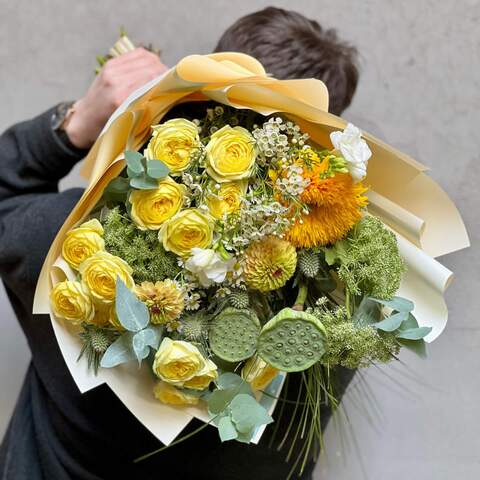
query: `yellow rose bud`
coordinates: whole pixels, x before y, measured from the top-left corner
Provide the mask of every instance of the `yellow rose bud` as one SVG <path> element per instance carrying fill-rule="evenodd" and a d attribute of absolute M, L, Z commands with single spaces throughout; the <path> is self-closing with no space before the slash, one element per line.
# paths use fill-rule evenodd
<path fill-rule="evenodd" d="M 156 398 L 161 402 L 165 404 L 176 405 L 196 405 L 199 401 L 199 397 L 183 392 L 175 387 L 164 382 L 160 381 L 154 387 L 153 391 Z"/>
<path fill-rule="evenodd" d="M 89 295 L 87 290 L 83 287 L 81 283 L 76 281 L 64 281 L 56 284 L 50 294 L 50 302 L 52 311 L 56 317 L 65 319 L 75 324 L 79 324 L 83 322 L 89 322 L 93 319 L 95 312 L 92 300 Z"/>
<path fill-rule="evenodd" d="M 260 357 L 255 355 L 248 359 L 243 368 L 241 374 L 242 378 L 250 384 L 253 390 L 262 390 L 267 387 L 272 380 L 276 377 L 279 371 L 267 363 Z"/>
<path fill-rule="evenodd" d="M 113 303 L 115 299 L 116 284 L 117 276 L 125 283 L 128 288 L 132 289 L 134 285 L 132 275 L 132 268 L 123 260 L 105 251 L 99 251 L 85 260 L 79 267 L 83 285 L 89 292 L 95 302 L 102 305 L 109 305 Z"/>
<path fill-rule="evenodd" d="M 213 229 L 214 227 L 213 220 L 210 216 L 203 213 L 199 209 L 190 208 L 182 211 L 163 224 L 159 232 L 159 240 L 162 241 L 165 250 L 170 251 L 180 256 L 188 256 L 194 247 L 203 248 L 207 248 L 211 245 L 213 238 Z"/>
<path fill-rule="evenodd" d="M 214 381 L 218 376 L 217 367 L 211 360 L 207 359 L 205 367 L 201 372 L 190 380 L 187 381 L 182 385 L 186 388 L 197 390 L 203 390 L 207 388 L 213 380 Z"/>
<path fill-rule="evenodd" d="M 206 160 L 207 164 L 206 171 L 215 180 L 220 183 L 247 178 L 251 175 L 256 157 L 256 153 L 254 145 L 254 140 L 250 132 L 242 127 L 231 127 L 227 125 L 212 134 L 209 142 L 206 147 Z"/>
<path fill-rule="evenodd" d="M 222 219 L 226 215 L 237 212 L 240 208 L 242 199 L 246 191 L 247 185 L 247 181 L 241 181 L 237 182 L 222 183 L 216 192 L 217 196 L 208 196 L 206 202 L 207 205 L 212 216 L 217 219 Z"/>
<path fill-rule="evenodd" d="M 144 153 L 146 159 L 156 159 L 160 160 L 168 166 L 172 174 L 177 174 L 182 172 L 190 165 L 191 159 L 191 154 L 200 147 L 200 141 L 197 127 L 192 121 L 181 118 L 179 119 L 173 119 L 159 125 L 153 126 L 153 130 L 152 137 Z"/>
<path fill-rule="evenodd" d="M 103 238 L 103 227 L 97 219 L 92 219 L 73 229 L 67 233 L 62 248 L 62 255 L 66 262 L 73 268 L 78 270 L 79 265 L 86 259 L 98 251 L 103 250 L 105 246 Z"/>
<path fill-rule="evenodd" d="M 186 187 L 177 183 L 169 177 L 159 181 L 157 189 L 147 190 L 134 190 L 131 194 L 129 199 L 132 206 L 131 213 L 131 217 L 140 230 L 158 230 L 163 223 L 177 213 L 183 205 L 186 191 Z"/>
<path fill-rule="evenodd" d="M 163 381 L 173 385 L 181 387 L 189 380 L 198 375 L 205 369 L 206 361 L 196 346 L 186 341 L 175 341 L 165 336 L 154 358 L 153 369 L 154 373 Z"/>

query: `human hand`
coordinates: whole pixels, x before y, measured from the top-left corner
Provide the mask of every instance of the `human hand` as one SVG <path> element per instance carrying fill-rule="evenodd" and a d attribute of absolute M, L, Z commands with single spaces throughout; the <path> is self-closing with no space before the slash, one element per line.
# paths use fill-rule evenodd
<path fill-rule="evenodd" d="M 77 101 L 74 106 L 74 112 L 69 120 L 65 130 L 71 142 L 78 148 L 89 148 L 93 144 L 111 115 L 116 109 L 133 91 L 164 72 L 168 69 L 161 61 L 157 55 L 142 48 L 137 48 L 129 52 L 109 60 L 102 69 L 90 86 L 84 97 Z"/>

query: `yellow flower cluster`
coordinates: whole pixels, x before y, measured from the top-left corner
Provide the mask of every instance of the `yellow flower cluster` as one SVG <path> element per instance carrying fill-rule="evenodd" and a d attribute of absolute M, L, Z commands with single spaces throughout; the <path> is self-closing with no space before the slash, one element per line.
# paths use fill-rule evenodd
<path fill-rule="evenodd" d="M 238 127 L 226 126 L 212 134 L 209 142 L 205 148 L 206 158 L 206 170 L 211 179 L 220 184 L 215 195 L 209 196 L 206 200 L 207 213 L 195 208 L 182 209 L 186 194 L 186 187 L 169 178 L 159 181 L 156 190 L 136 190 L 130 195 L 131 217 L 140 229 L 159 230 L 159 238 L 165 249 L 186 258 L 193 248 L 207 248 L 212 244 L 214 221 L 239 210 L 247 185 L 246 180 L 252 173 L 256 157 L 253 138 L 248 130 Z M 193 152 L 202 148 L 197 127 L 193 122 L 179 118 L 154 126 L 152 137 L 144 153 L 147 159 L 159 159 L 168 166 L 172 175 L 179 175 L 190 166 Z"/>
<path fill-rule="evenodd" d="M 118 329 L 122 329 L 115 314 L 114 302 L 117 276 L 131 289 L 134 285 L 131 267 L 122 259 L 105 251 L 103 236 L 103 228 L 97 219 L 92 219 L 67 233 L 62 247 L 62 255 L 69 265 L 80 273 L 80 281 L 73 281 L 67 280 L 56 284 L 50 295 L 51 309 L 55 316 L 65 319 L 75 324 L 86 322 L 102 326 L 109 323 Z"/>

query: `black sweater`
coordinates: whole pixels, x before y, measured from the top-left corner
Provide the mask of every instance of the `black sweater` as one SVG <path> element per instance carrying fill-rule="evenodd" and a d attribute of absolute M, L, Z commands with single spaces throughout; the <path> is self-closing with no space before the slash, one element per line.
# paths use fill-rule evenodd
<path fill-rule="evenodd" d="M 82 194 L 81 188 L 58 192 L 58 181 L 67 174 L 82 155 L 67 148 L 57 137 L 50 127 L 51 109 L 36 118 L 13 126 L 0 137 L 0 273 L 16 315 L 27 338 L 32 358 L 14 413 L 0 450 L 0 479 L 5 480 L 85 480 L 133 478 L 141 480 L 159 479 L 168 476 L 176 480 L 191 479 L 230 480 L 252 478 L 263 480 L 286 478 L 290 465 L 284 462 L 286 450 L 268 449 L 268 441 L 273 429 L 270 425 L 258 446 L 231 442 L 221 443 L 215 428 L 209 426 L 199 434 L 139 464 L 133 464 L 133 459 L 162 445 L 134 418 L 107 386 L 103 385 L 84 394 L 80 394 L 65 364 L 55 338 L 49 317 L 45 315 L 32 315 L 33 297 L 38 276 L 49 247 L 61 225 Z M 280 426 L 282 431 L 291 413 L 291 407 L 287 407 Z M 290 381 L 291 397 L 295 398 L 296 381 Z M 198 427 L 200 422 L 193 420 L 185 431 Z M 311 478 L 312 463 L 303 478 Z"/>

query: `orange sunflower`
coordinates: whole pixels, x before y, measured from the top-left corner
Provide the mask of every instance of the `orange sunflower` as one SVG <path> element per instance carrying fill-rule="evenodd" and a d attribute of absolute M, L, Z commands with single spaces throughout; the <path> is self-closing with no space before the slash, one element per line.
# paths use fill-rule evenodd
<path fill-rule="evenodd" d="M 304 168 L 303 176 L 311 181 L 300 197 L 309 208 L 309 213 L 302 215 L 286 233 L 286 237 L 296 248 L 307 248 L 331 244 L 343 238 L 347 233 L 362 217 L 361 209 L 367 205 L 368 200 L 364 193 L 368 190 L 361 182 L 355 183 L 349 173 L 337 173 L 331 177 L 322 178 L 324 173 L 328 171 L 329 163 L 327 156 L 322 162 L 315 164 L 310 168 Z"/>

